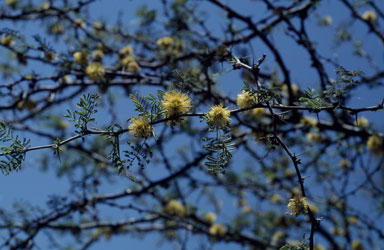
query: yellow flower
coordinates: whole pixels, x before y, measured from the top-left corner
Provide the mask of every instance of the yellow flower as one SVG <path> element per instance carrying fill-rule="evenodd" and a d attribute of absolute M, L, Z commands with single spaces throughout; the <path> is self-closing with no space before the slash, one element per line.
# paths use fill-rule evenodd
<path fill-rule="evenodd" d="M 305 116 L 301 118 L 300 123 L 304 125 L 302 126 L 309 127 L 313 127 L 317 126 L 317 121 L 316 119 L 312 117 Z"/>
<path fill-rule="evenodd" d="M 243 90 L 242 93 L 237 95 L 237 97 L 236 104 L 242 109 L 249 108 L 256 104 L 257 102 L 257 97 L 256 95 L 252 95 L 248 92 Z"/>
<path fill-rule="evenodd" d="M 93 63 L 88 65 L 86 69 L 86 73 L 89 78 L 94 81 L 100 81 L 104 78 L 105 72 L 104 66 L 99 62 L 95 62 Z"/>
<path fill-rule="evenodd" d="M 364 247 L 361 242 L 357 240 L 353 240 L 351 244 L 351 250 L 364 250 Z"/>
<path fill-rule="evenodd" d="M 287 168 L 287 169 L 284 170 L 284 177 L 289 178 L 291 178 L 295 176 L 295 172 L 294 174 L 293 170 Z"/>
<path fill-rule="evenodd" d="M 103 25 L 105 24 L 99 21 L 97 21 L 93 23 L 92 26 L 93 29 L 98 32 L 104 30 L 105 26 Z"/>
<path fill-rule="evenodd" d="M 314 250 L 325 250 L 324 246 L 320 245 L 321 244 L 317 244 L 314 246 Z"/>
<path fill-rule="evenodd" d="M 98 49 L 98 50 L 93 51 L 92 56 L 94 60 L 94 61 L 98 61 L 99 62 L 103 59 L 104 55 L 103 51 Z"/>
<path fill-rule="evenodd" d="M 136 74 L 140 72 L 141 68 L 140 67 L 136 61 L 132 61 L 128 63 L 127 66 L 127 71 L 131 72 Z"/>
<path fill-rule="evenodd" d="M 377 135 L 373 135 L 369 137 L 367 141 L 367 146 L 374 154 L 378 154 L 383 151 L 383 140 L 379 137 Z"/>
<path fill-rule="evenodd" d="M 46 2 L 42 2 L 40 6 L 40 7 L 42 10 L 46 10 L 50 8 L 50 4 Z"/>
<path fill-rule="evenodd" d="M 308 205 L 307 201 L 305 197 L 296 196 L 295 198 L 289 199 L 288 208 L 289 208 L 293 215 L 306 214 L 308 211 Z"/>
<path fill-rule="evenodd" d="M 11 7 L 14 8 L 17 6 L 18 2 L 18 0 L 6 0 L 6 4 Z"/>
<path fill-rule="evenodd" d="M 297 84 L 291 84 L 292 93 L 295 95 L 297 95 L 299 90 L 299 88 Z M 288 94 L 288 88 L 287 84 L 284 84 L 282 87 L 282 91 L 286 94 Z"/>
<path fill-rule="evenodd" d="M 212 107 L 206 116 L 206 120 L 208 125 L 210 126 L 214 126 L 223 128 L 226 127 L 230 120 L 230 111 L 228 108 L 224 108 L 222 104 L 220 104 Z"/>
<path fill-rule="evenodd" d="M 328 26 L 332 24 L 332 17 L 330 16 L 325 16 L 324 18 L 320 20 L 320 24 L 323 25 Z"/>
<path fill-rule="evenodd" d="M 359 219 L 355 216 L 349 216 L 347 219 L 350 225 L 351 223 L 352 225 L 358 223 L 359 221 Z"/>
<path fill-rule="evenodd" d="M 25 99 L 27 100 L 22 100 L 17 103 L 17 109 L 21 110 L 24 109 L 32 110 L 37 107 L 37 105 L 36 101 L 35 101 L 31 99 Z"/>
<path fill-rule="evenodd" d="M 376 21 L 377 17 L 376 13 L 372 10 L 367 10 L 369 11 L 365 11 L 362 16 L 363 19 L 367 21 L 372 22 Z"/>
<path fill-rule="evenodd" d="M 311 132 L 306 135 L 307 139 L 310 143 L 319 142 L 321 142 L 323 139 L 321 135 L 322 134 Z"/>
<path fill-rule="evenodd" d="M 151 135 L 153 130 L 153 126 L 149 124 L 149 123 L 146 118 L 139 116 L 137 117 L 132 117 L 130 120 L 130 124 L 128 128 L 130 134 L 136 137 L 142 138 L 146 138 L 150 136 Z"/>
<path fill-rule="evenodd" d="M 277 245 L 283 243 L 285 238 L 286 238 L 286 234 L 285 233 L 281 231 L 278 231 L 274 233 L 272 238 L 272 242 Z"/>
<path fill-rule="evenodd" d="M 340 228 L 338 227 L 334 227 L 334 229 L 333 227 L 331 231 L 332 233 L 333 234 L 338 236 L 342 236 L 344 235 L 344 231 Z"/>
<path fill-rule="evenodd" d="M 260 118 L 264 116 L 266 112 L 265 109 L 266 108 L 254 108 L 256 109 L 252 109 L 250 113 L 252 117 L 253 115 L 256 118 Z"/>
<path fill-rule="evenodd" d="M 351 162 L 347 159 L 343 159 L 339 161 L 339 167 L 345 169 L 350 167 L 351 166 Z"/>
<path fill-rule="evenodd" d="M 7 35 L 6 35 L 2 37 L 0 43 L 5 46 L 7 47 L 11 47 L 14 43 L 14 41 L 11 36 Z"/>
<path fill-rule="evenodd" d="M 119 50 L 119 55 L 123 57 L 123 56 L 127 56 L 132 54 L 133 51 L 131 46 L 130 45 L 126 45 L 125 47 Z"/>
<path fill-rule="evenodd" d="M 364 128 L 368 127 L 369 123 L 369 121 L 363 116 L 359 118 L 358 118 L 356 122 L 355 121 L 355 125 L 360 127 Z"/>
<path fill-rule="evenodd" d="M 73 55 L 74 59 L 75 62 L 80 65 L 87 65 L 88 63 L 88 57 L 85 53 L 80 51 L 76 51 Z"/>
<path fill-rule="evenodd" d="M 85 21 L 80 18 L 76 18 L 74 21 L 74 26 L 77 27 L 85 28 L 86 26 L 86 25 Z"/>
<path fill-rule="evenodd" d="M 206 221 L 211 224 L 214 222 L 215 222 L 216 218 L 216 215 L 212 212 L 208 212 L 210 213 L 205 214 L 204 218 L 205 220 Z"/>
<path fill-rule="evenodd" d="M 278 203 L 282 201 L 282 199 L 280 195 L 278 194 L 272 194 L 270 197 L 270 201 L 273 203 Z"/>
<path fill-rule="evenodd" d="M 164 93 L 163 98 L 161 104 L 165 111 L 165 115 L 164 113 L 165 118 L 169 118 L 177 116 L 186 113 L 190 110 L 191 106 L 191 101 L 189 97 L 185 94 L 175 90 Z"/>
<path fill-rule="evenodd" d="M 120 59 L 120 63 L 123 67 L 127 68 L 129 63 L 130 63 L 134 61 L 135 61 L 134 57 L 130 55 L 128 55 Z"/>
<path fill-rule="evenodd" d="M 165 37 L 158 39 L 156 43 L 158 47 L 165 49 L 169 48 L 173 45 L 173 41 L 174 42 L 172 38 L 167 36 L 168 37 Z"/>
<path fill-rule="evenodd" d="M 223 225 L 219 224 L 213 224 L 209 229 L 209 234 L 213 236 L 223 236 L 225 235 L 227 231 L 225 227 Z"/>
<path fill-rule="evenodd" d="M 164 208 L 164 212 L 169 214 L 176 215 L 180 217 L 182 217 L 186 215 L 186 210 L 184 206 L 179 202 L 176 200 L 172 200 L 167 203 L 167 204 Z"/>

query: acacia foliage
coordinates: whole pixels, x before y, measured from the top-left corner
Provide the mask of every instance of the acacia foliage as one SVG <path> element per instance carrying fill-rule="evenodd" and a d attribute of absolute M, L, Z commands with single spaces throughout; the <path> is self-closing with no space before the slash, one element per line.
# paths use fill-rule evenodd
<path fill-rule="evenodd" d="M 0 19 L 10 25 L 1 30 L 1 49 L 5 59 L 0 64 L 3 80 L 0 86 L 2 122 L 0 126 L 1 154 L 0 168 L 4 174 L 23 175 L 12 171 L 27 168 L 40 168 L 44 174 L 54 171 L 58 177 L 68 179 L 68 193 L 47 196 L 47 205 L 33 206 L 26 203 L 15 203 L 12 210 L 2 209 L 0 227 L 2 238 L 1 247 L 13 249 L 38 249 L 50 246 L 56 249 L 96 249 L 98 243 L 121 237 L 127 241 L 133 236 L 155 238 L 167 246 L 185 249 L 200 247 L 205 250 L 224 242 L 234 248 L 263 249 L 379 249 L 383 242 L 384 233 L 381 227 L 384 204 L 382 175 L 384 145 L 382 127 L 383 91 L 383 59 L 377 56 L 383 53 L 383 5 L 377 1 L 336 1 L 332 3 L 345 17 L 327 15 L 328 3 L 317 1 L 250 1 L 242 4 L 248 8 L 241 8 L 220 0 L 197 1 L 191 0 L 159 1 L 156 7 L 145 5 L 137 8 L 133 26 L 124 15 L 100 20 L 92 14 L 92 8 L 104 6 L 94 0 L 72 1 L 46 1 L 8 0 L 1 4 Z M 40 163 L 31 167 L 25 157 L 30 154 L 40 154 Z M 290 56 L 288 45 L 306 56 Z M 24 32 L 20 25 L 35 27 L 36 32 Z M 356 102 L 365 95 L 371 98 L 364 102 Z M 112 185 L 115 191 L 106 193 Z"/>

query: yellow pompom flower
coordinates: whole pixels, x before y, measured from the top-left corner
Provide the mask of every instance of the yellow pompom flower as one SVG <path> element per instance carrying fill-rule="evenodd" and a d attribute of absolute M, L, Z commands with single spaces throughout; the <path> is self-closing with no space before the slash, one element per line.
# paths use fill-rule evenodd
<path fill-rule="evenodd" d="M 77 27 L 85 28 L 86 26 L 86 25 L 85 21 L 80 18 L 76 18 L 74 21 L 74 26 Z"/>
<path fill-rule="evenodd" d="M 174 200 L 169 201 L 164 208 L 164 212 L 169 214 L 176 215 L 180 217 L 182 217 L 186 215 L 186 210 L 184 206 L 179 202 L 178 201 L 173 199 Z"/>
<path fill-rule="evenodd" d="M 230 120 L 230 111 L 228 108 L 224 108 L 223 105 L 224 104 L 220 104 L 218 105 L 212 106 L 210 110 L 206 115 L 206 120 L 208 125 L 211 126 L 219 127 L 223 128 L 227 126 Z"/>
<path fill-rule="evenodd" d="M 351 165 L 351 161 L 347 159 L 341 159 L 339 162 L 339 167 L 343 169 L 346 169 L 350 167 Z"/>
<path fill-rule="evenodd" d="M 376 135 L 373 135 L 369 137 L 367 141 L 367 146 L 374 154 L 378 154 L 383 151 L 383 147 L 384 147 L 382 139 Z"/>
<path fill-rule="evenodd" d="M 358 223 L 359 221 L 359 219 L 355 216 L 349 216 L 347 219 L 350 225 L 351 224 L 352 225 Z"/>
<path fill-rule="evenodd" d="M 128 128 L 130 134 L 136 137 L 142 138 L 146 138 L 150 136 L 152 134 L 153 130 L 153 126 L 149 124 L 148 120 L 144 117 L 140 116 L 136 117 L 132 117 L 130 120 L 130 124 Z"/>
<path fill-rule="evenodd" d="M 254 95 L 251 95 L 250 93 L 246 91 L 242 91 L 242 93 L 237 95 L 237 99 L 236 102 L 237 106 L 238 106 L 242 109 L 250 108 L 251 107 L 257 103 L 256 98 L 258 98 Z"/>
<path fill-rule="evenodd" d="M 265 108 L 254 108 L 256 109 L 252 109 L 250 113 L 252 117 L 253 115 L 255 118 L 259 118 L 263 117 L 266 113 Z"/>
<path fill-rule="evenodd" d="M 308 203 L 305 197 L 303 197 L 297 196 L 289 200 L 288 207 L 290 211 L 291 211 L 293 215 L 305 214 L 308 213 Z"/>
<path fill-rule="evenodd" d="M 18 2 L 18 0 L 7 0 L 5 1 L 7 5 L 13 8 L 15 8 L 17 6 Z"/>
<path fill-rule="evenodd" d="M 333 227 L 331 231 L 332 233 L 333 234 L 337 236 L 343 236 L 344 234 L 344 233 L 343 229 L 342 229 L 338 227 L 334 227 L 334 229 Z"/>
<path fill-rule="evenodd" d="M 140 72 L 141 68 L 140 67 L 136 61 L 132 61 L 128 63 L 126 69 L 127 67 L 127 71 L 131 72 L 136 74 Z"/>
<path fill-rule="evenodd" d="M 321 142 L 323 140 L 323 136 L 322 138 L 321 134 L 313 132 L 311 132 L 307 134 L 306 137 L 309 143 L 310 141 L 310 143 Z"/>
<path fill-rule="evenodd" d="M 165 111 L 165 115 L 164 113 L 165 118 L 169 118 L 177 116 L 183 114 L 187 113 L 190 110 L 191 106 L 191 101 L 189 97 L 185 94 L 175 90 L 173 90 L 165 93 L 164 92 L 163 98 L 161 104 L 162 107 Z"/>
<path fill-rule="evenodd" d="M 372 10 L 367 10 L 369 11 L 365 11 L 362 16 L 363 19 L 367 21 L 372 22 L 376 21 L 377 17 L 376 13 Z"/>
<path fill-rule="evenodd" d="M 292 93 L 295 95 L 297 95 L 299 90 L 299 86 L 296 84 L 291 84 Z M 288 88 L 287 84 L 284 84 L 282 87 L 282 91 L 286 94 L 288 94 Z"/>
<path fill-rule="evenodd" d="M 323 25 L 328 26 L 332 24 L 332 17 L 330 16 L 325 16 L 324 18 L 320 20 L 320 24 Z"/>
<path fill-rule="evenodd" d="M 166 36 L 168 37 L 165 37 L 158 39 L 156 43 L 159 48 L 163 48 L 164 49 L 170 48 L 173 44 L 174 42 L 172 37 Z"/>
<path fill-rule="evenodd" d="M 48 10 L 50 8 L 50 4 L 47 2 L 43 2 L 40 4 L 40 8 L 43 10 Z"/>
<path fill-rule="evenodd" d="M 214 222 L 215 222 L 216 218 L 216 215 L 212 212 L 210 212 L 206 214 L 205 213 L 204 220 L 211 224 Z"/>
<path fill-rule="evenodd" d="M 356 126 L 364 128 L 368 127 L 369 123 L 369 122 L 366 118 L 362 116 L 363 117 L 358 118 L 356 122 L 355 123 Z"/>
<path fill-rule="evenodd" d="M 76 51 L 73 55 L 74 59 L 75 62 L 80 65 L 87 65 L 88 63 L 88 57 L 85 53 L 80 51 Z"/>
<path fill-rule="evenodd" d="M 301 118 L 300 123 L 304 125 L 302 126 L 309 127 L 313 127 L 317 126 L 317 120 L 315 118 L 307 116 L 305 116 Z"/>
<path fill-rule="evenodd" d="M 353 240 L 351 244 L 351 250 L 363 250 L 365 249 L 361 242 L 357 240 Z"/>
<path fill-rule="evenodd" d="M 94 61 L 98 61 L 99 62 L 103 59 L 104 55 L 103 51 L 99 49 L 94 51 L 93 50 L 92 56 Z"/>
<path fill-rule="evenodd" d="M 209 234 L 213 236 L 223 236 L 225 235 L 227 231 L 225 227 L 223 225 L 219 224 L 213 224 L 209 229 Z"/>
<path fill-rule="evenodd" d="M 282 244 L 280 243 L 284 242 L 285 237 L 286 239 L 286 235 L 285 233 L 281 231 L 278 231 L 274 233 L 272 237 L 272 242 L 275 244 Z"/>
<path fill-rule="evenodd" d="M 7 35 L 6 35 L 2 37 L 0 43 L 5 46 L 7 47 L 11 47 L 14 43 L 14 41 L 11 36 Z"/>
<path fill-rule="evenodd" d="M 134 57 L 130 55 L 128 55 L 126 56 L 121 58 L 120 61 L 121 66 L 125 67 L 126 69 L 128 65 L 131 62 L 135 61 Z"/>
<path fill-rule="evenodd" d="M 122 57 L 127 56 L 132 54 L 133 50 L 131 46 L 130 45 L 126 45 L 125 47 L 119 50 L 119 55 Z"/>
<path fill-rule="evenodd" d="M 269 199 L 270 199 L 271 203 L 280 203 L 282 201 L 282 197 L 278 194 L 272 194 Z"/>
<path fill-rule="evenodd" d="M 325 250 L 324 246 L 319 244 L 317 244 L 314 246 L 314 250 Z"/>
<path fill-rule="evenodd" d="M 105 73 L 105 69 L 103 65 L 99 62 L 95 62 L 93 63 L 88 65 L 86 69 L 86 73 L 89 78 L 90 79 L 94 81 L 101 81 L 104 77 Z"/>

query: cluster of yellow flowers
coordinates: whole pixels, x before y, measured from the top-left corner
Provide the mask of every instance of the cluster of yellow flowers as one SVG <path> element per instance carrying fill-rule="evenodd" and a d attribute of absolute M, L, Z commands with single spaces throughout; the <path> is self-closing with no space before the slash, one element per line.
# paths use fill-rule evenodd
<path fill-rule="evenodd" d="M 377 17 L 376 13 L 372 10 L 368 10 L 364 12 L 362 16 L 363 19 L 367 21 L 372 22 L 376 21 Z"/>
<path fill-rule="evenodd" d="M 365 249 L 363 245 L 360 241 L 356 240 L 353 240 L 351 244 L 351 250 L 363 250 Z"/>
<path fill-rule="evenodd" d="M 2 37 L 0 41 L 1 44 L 7 47 L 11 47 L 14 43 L 14 41 L 10 35 L 6 35 Z"/>
<path fill-rule="evenodd" d="M 300 123 L 304 125 L 302 126 L 309 127 L 313 127 L 317 126 L 317 119 L 316 119 L 312 117 L 305 116 L 301 118 Z"/>
<path fill-rule="evenodd" d="M 94 51 L 93 50 L 92 56 L 94 61 L 97 62 L 101 62 L 104 56 L 104 52 L 102 50 L 98 49 Z"/>
<path fill-rule="evenodd" d="M 219 224 L 213 224 L 209 229 L 209 234 L 213 236 L 217 236 L 221 237 L 225 235 L 227 231 L 225 227 L 223 225 Z"/>
<path fill-rule="evenodd" d="M 368 149 L 369 149 L 375 154 L 379 154 L 384 152 L 384 144 L 383 139 L 376 135 L 373 135 L 369 137 L 367 141 L 367 145 Z"/>
<path fill-rule="evenodd" d="M 98 62 L 94 62 L 94 63 L 89 64 L 86 69 L 86 73 L 89 78 L 90 79 L 97 82 L 103 80 L 105 75 L 105 69 L 102 63 Z"/>
<path fill-rule="evenodd" d="M 17 6 L 18 2 L 18 0 L 6 0 L 6 2 L 5 0 L 6 4 L 12 8 L 15 8 Z"/>
<path fill-rule="evenodd" d="M 289 199 L 288 207 L 290 211 L 291 211 L 293 215 L 305 214 L 308 213 L 308 203 L 305 197 L 296 196 L 293 198 Z"/>
<path fill-rule="evenodd" d="M 362 116 L 363 117 L 358 118 L 356 122 L 355 123 L 356 126 L 364 128 L 368 127 L 369 123 L 369 122 L 366 118 Z"/>
<path fill-rule="evenodd" d="M 208 125 L 214 127 L 218 127 L 225 128 L 228 124 L 230 120 L 230 111 L 228 108 L 224 108 L 222 104 L 221 104 L 211 107 L 211 108 L 209 112 L 208 112 L 206 116 L 206 120 Z"/>
<path fill-rule="evenodd" d="M 185 94 L 174 90 L 164 93 L 163 98 L 161 104 L 162 108 L 164 108 L 165 112 L 165 118 L 169 118 L 176 117 L 179 115 L 187 113 L 191 108 L 191 101 L 189 97 Z"/>
<path fill-rule="evenodd" d="M 163 209 L 164 212 L 168 214 L 175 215 L 182 217 L 186 215 L 187 213 L 186 209 L 185 208 L 181 203 L 176 200 L 173 199 L 168 202 Z"/>
<path fill-rule="evenodd" d="M 159 48 L 165 49 L 170 48 L 173 44 L 174 42 L 172 37 L 166 36 L 168 37 L 165 37 L 158 39 L 156 43 Z"/>
<path fill-rule="evenodd" d="M 307 134 L 306 137 L 308 141 L 309 142 L 311 143 L 320 142 L 324 139 L 323 138 L 321 134 L 317 132 L 311 132 Z"/>
<path fill-rule="evenodd" d="M 141 70 L 140 66 L 139 65 L 134 58 L 132 54 L 133 52 L 132 46 L 128 45 L 123 48 L 119 50 L 119 54 L 120 62 L 121 66 L 122 66 L 129 72 L 135 73 L 136 74 L 140 72 Z"/>
<path fill-rule="evenodd" d="M 136 137 L 142 138 L 146 138 L 150 136 L 152 134 L 153 130 L 153 126 L 149 124 L 148 120 L 144 117 L 140 116 L 136 117 L 132 117 L 130 120 L 131 123 L 130 124 L 128 128 L 130 134 Z"/>
<path fill-rule="evenodd" d="M 85 53 L 81 51 L 77 51 L 73 53 L 74 60 L 75 62 L 80 65 L 87 65 L 88 63 L 88 55 Z"/>
<path fill-rule="evenodd" d="M 248 92 L 243 90 L 242 93 L 237 95 L 237 99 L 236 102 L 237 106 L 238 106 L 242 109 L 250 108 L 256 104 L 257 104 L 257 97 L 256 95 L 252 95 Z"/>
<path fill-rule="evenodd" d="M 215 222 L 216 220 L 216 215 L 212 212 L 210 212 L 206 214 L 205 213 L 204 220 L 211 224 Z"/>
<path fill-rule="evenodd" d="M 343 159 L 339 161 L 339 164 L 338 164 L 340 168 L 345 169 L 349 168 L 351 165 L 351 161 L 347 159 Z"/>
<path fill-rule="evenodd" d="M 297 84 L 293 84 L 291 85 L 292 93 L 295 95 L 297 95 L 299 91 L 299 86 Z M 283 84 L 282 89 L 284 95 L 288 95 L 288 86 L 287 84 Z"/>

